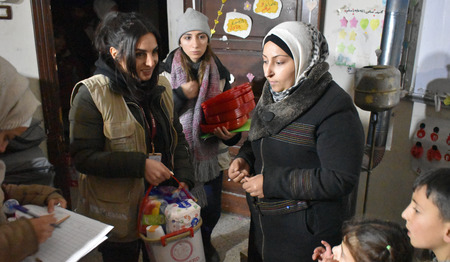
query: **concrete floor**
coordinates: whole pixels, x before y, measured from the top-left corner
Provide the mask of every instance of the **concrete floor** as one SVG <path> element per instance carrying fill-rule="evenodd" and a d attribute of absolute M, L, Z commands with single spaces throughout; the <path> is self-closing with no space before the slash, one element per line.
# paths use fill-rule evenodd
<path fill-rule="evenodd" d="M 220 219 L 218 223 L 214 229 L 212 235 L 212 243 L 219 253 L 222 262 L 237 262 L 241 261 L 240 256 L 241 251 L 246 250 L 248 246 L 248 235 L 250 222 L 250 218 L 239 215 L 228 213 L 223 212 Z"/>
<path fill-rule="evenodd" d="M 219 221 L 212 233 L 212 243 L 219 253 L 222 262 L 237 262 L 241 261 L 240 254 L 242 250 L 246 255 L 246 250 L 248 246 L 248 235 L 250 222 L 250 218 L 235 214 L 223 212 Z M 100 253 L 95 250 L 80 260 L 82 262 L 100 262 L 102 261 Z"/>

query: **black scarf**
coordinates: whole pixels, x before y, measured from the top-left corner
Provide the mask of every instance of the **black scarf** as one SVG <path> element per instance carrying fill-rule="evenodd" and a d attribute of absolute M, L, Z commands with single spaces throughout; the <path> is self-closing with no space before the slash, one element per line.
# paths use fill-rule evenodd
<path fill-rule="evenodd" d="M 328 71 L 329 67 L 328 63 L 322 62 L 313 67 L 307 77 L 296 90 L 282 101 L 275 103 L 269 90 L 270 84 L 266 80 L 261 97 L 257 105 L 253 111 L 251 126 L 249 133 L 249 140 L 253 141 L 279 133 L 284 128 L 303 114 L 316 103 L 328 88 L 329 84 L 332 80 L 332 76 Z"/>

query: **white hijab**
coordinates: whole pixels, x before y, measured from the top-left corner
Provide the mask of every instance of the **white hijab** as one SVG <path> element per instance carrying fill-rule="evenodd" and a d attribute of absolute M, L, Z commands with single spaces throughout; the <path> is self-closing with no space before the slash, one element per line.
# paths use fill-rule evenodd
<path fill-rule="evenodd" d="M 325 38 L 314 26 L 298 21 L 287 21 L 276 26 L 268 32 L 263 41 L 263 49 L 266 38 L 272 34 L 277 36 L 287 45 L 291 52 L 294 60 L 296 75 L 293 87 L 299 85 L 301 81 L 306 78 L 309 71 L 317 64 L 325 61 L 328 56 L 328 45 Z"/>
<path fill-rule="evenodd" d="M 39 102 L 29 88 L 29 82 L 27 78 L 18 73 L 15 67 L 2 57 L 0 57 L 0 130 L 9 130 L 24 126 L 29 126 L 30 121 L 35 111 L 40 104 Z"/>

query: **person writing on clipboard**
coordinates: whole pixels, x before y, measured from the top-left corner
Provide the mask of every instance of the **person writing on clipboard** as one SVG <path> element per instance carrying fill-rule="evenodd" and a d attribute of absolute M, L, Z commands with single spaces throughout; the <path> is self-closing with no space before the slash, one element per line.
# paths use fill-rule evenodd
<path fill-rule="evenodd" d="M 19 74 L 15 68 L 6 60 L 0 56 L 0 154 L 5 151 L 9 141 L 22 134 L 28 127 L 31 122 L 31 119 L 39 103 L 29 88 L 27 78 Z M 19 219 L 9 223 L 3 210 L 0 214 L 0 261 L 21 261 L 30 255 L 35 254 L 38 250 L 39 244 L 44 242 L 51 237 L 54 227 L 51 225 L 57 221 L 53 214 L 31 219 Z M 65 208 L 67 204 L 66 200 L 60 195 L 58 190 L 52 187 L 43 185 L 24 185 L 2 184 L 5 176 L 5 166 L 4 162 L 0 160 L 0 182 L 1 186 L 0 195 L 0 199 L 1 203 L 8 199 L 15 199 L 21 204 L 47 205 L 49 213 L 53 212 L 55 205 L 59 205 Z"/>

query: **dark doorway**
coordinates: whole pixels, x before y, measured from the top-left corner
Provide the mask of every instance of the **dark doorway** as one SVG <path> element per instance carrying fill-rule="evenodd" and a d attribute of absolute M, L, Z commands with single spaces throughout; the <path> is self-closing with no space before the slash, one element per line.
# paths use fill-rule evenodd
<path fill-rule="evenodd" d="M 92 74 L 93 70 L 92 65 L 96 58 L 96 54 L 93 50 L 91 41 L 84 31 L 85 26 L 93 21 L 93 0 L 32 0 L 32 8 L 39 73 L 39 81 L 47 140 L 48 159 L 55 167 L 55 186 L 63 191 L 63 195 L 68 201 L 69 209 L 71 205 L 70 188 L 72 183 L 76 183 L 71 176 L 72 170 L 68 153 L 68 122 L 67 117 L 70 93 L 76 82 Z M 162 37 L 161 49 L 167 54 L 168 47 L 167 32 L 167 7 L 166 0 L 116 0 L 121 11 L 125 12 L 136 11 L 147 15 L 160 30 Z M 79 46 L 85 45 L 84 49 Z"/>
<path fill-rule="evenodd" d="M 97 55 L 92 44 L 95 30 L 103 14 L 106 14 L 110 7 L 115 3 L 114 10 L 125 12 L 139 12 L 147 16 L 160 31 L 162 40 L 161 47 L 165 57 L 168 51 L 167 14 L 167 5 L 165 0 L 152 1 L 132 0 L 51 0 L 51 5 L 57 69 L 59 84 L 59 94 L 63 120 L 65 143 L 67 148 L 68 144 L 69 129 L 68 126 L 68 114 L 70 107 L 70 97 L 72 89 L 77 82 L 86 78 L 92 75 L 95 69 L 95 62 L 97 59 Z"/>

